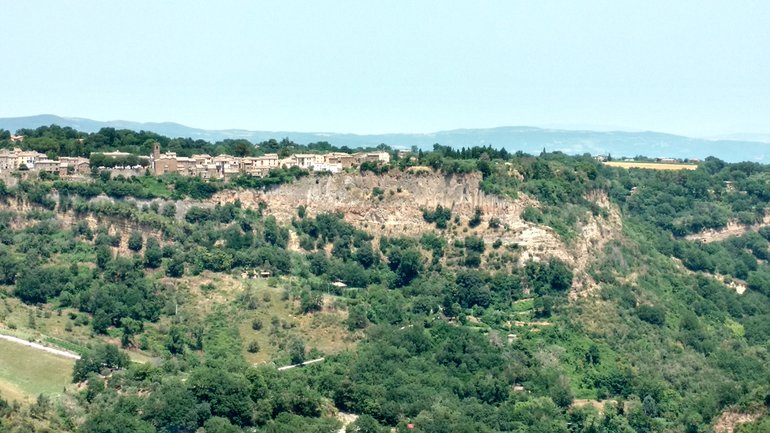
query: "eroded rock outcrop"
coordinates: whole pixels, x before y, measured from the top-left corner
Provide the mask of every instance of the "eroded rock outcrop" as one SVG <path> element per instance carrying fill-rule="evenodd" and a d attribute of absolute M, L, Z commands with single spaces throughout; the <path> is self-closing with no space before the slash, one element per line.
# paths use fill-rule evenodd
<path fill-rule="evenodd" d="M 499 239 L 505 245 L 516 245 L 519 263 L 556 257 L 570 264 L 576 271 L 572 297 L 589 292 L 596 285 L 585 271 L 592 259 L 597 256 L 607 241 L 618 235 L 621 224 L 620 215 L 605 193 L 595 192 L 586 197 L 606 211 L 607 217 L 588 215 L 578 229 L 578 235 L 568 246 L 551 228 L 524 221 L 520 215 L 527 206 L 539 206 L 538 201 L 522 193 L 517 199 L 486 194 L 480 187 L 481 174 L 451 175 L 395 172 L 382 175 L 366 174 L 341 174 L 333 176 L 307 177 L 296 182 L 265 191 L 251 190 L 231 190 L 218 193 L 209 202 L 213 204 L 240 201 L 243 207 L 256 208 L 263 202 L 268 212 L 281 221 L 287 222 L 297 215 L 297 206 L 305 206 L 309 215 L 327 212 L 341 212 L 347 221 L 374 234 L 387 236 L 416 235 L 436 230 L 434 226 L 424 221 L 422 211 L 440 205 L 451 209 L 454 215 L 459 215 L 464 228 L 477 208 L 481 209 L 485 223 L 474 229 L 458 229 L 444 235 L 461 238 L 473 233 L 482 237 L 488 245 Z M 491 230 L 486 223 L 493 218 L 500 220 L 500 228 Z"/>

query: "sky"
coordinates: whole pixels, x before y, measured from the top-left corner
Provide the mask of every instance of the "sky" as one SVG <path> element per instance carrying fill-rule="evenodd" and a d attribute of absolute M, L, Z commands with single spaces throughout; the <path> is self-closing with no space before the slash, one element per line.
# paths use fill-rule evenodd
<path fill-rule="evenodd" d="M 199 128 L 368 133 L 413 132 L 504 126 L 532 126 L 663 131 L 701 137 L 740 132 L 770 134 L 770 2 L 763 0 L 573 0 L 431 1 L 409 0 L 368 1 L 144 0 L 120 1 L 0 0 L 0 52 L 5 60 L 0 69 L 0 117 L 52 114 L 101 120 L 172 121 Z"/>

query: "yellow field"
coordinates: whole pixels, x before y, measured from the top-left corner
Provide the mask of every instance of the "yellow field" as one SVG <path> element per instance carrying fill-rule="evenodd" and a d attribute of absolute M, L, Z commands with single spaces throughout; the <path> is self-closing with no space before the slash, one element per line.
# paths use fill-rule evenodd
<path fill-rule="evenodd" d="M 671 163 L 640 162 L 630 162 L 612 161 L 603 163 L 609 166 L 629 169 L 630 168 L 635 168 L 659 170 L 697 170 L 697 164 Z"/>

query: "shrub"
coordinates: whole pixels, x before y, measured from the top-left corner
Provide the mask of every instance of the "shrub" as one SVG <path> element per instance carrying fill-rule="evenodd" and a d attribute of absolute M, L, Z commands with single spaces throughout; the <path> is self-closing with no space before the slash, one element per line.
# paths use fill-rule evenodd
<path fill-rule="evenodd" d="M 640 305 L 637 309 L 637 316 L 642 320 L 648 323 L 659 326 L 665 324 L 665 311 L 662 307 L 656 306 L 644 305 Z"/>
<path fill-rule="evenodd" d="M 489 220 L 488 227 L 491 229 L 496 229 L 500 228 L 502 224 L 501 223 L 500 219 L 496 217 L 494 217 Z"/>
<path fill-rule="evenodd" d="M 143 239 L 141 233 L 137 231 L 131 233 L 130 237 L 129 237 L 127 245 L 130 250 L 137 252 L 141 250 L 143 245 Z"/>
<path fill-rule="evenodd" d="M 426 222 L 431 223 L 435 223 L 436 227 L 440 229 L 444 229 L 447 227 L 447 223 L 451 220 L 452 216 L 451 209 L 445 208 L 441 205 L 437 205 L 435 209 L 431 211 L 427 209 L 423 209 L 423 217 Z"/>
<path fill-rule="evenodd" d="M 469 219 L 468 224 L 469 227 L 472 228 L 478 227 L 481 224 L 482 220 L 482 212 L 481 208 L 477 207 L 476 206 L 474 213 L 474 215 Z"/>
<path fill-rule="evenodd" d="M 544 220 L 544 216 L 542 212 L 538 209 L 531 206 L 527 206 L 524 210 L 521 215 L 522 219 L 528 222 L 538 224 L 542 224 Z"/>
<path fill-rule="evenodd" d="M 103 369 L 119 369 L 126 368 L 129 364 L 129 357 L 115 346 L 108 344 L 104 344 L 96 347 L 93 351 L 84 354 L 75 364 L 73 371 L 73 382 L 80 382 L 86 379 L 90 373 L 99 373 Z"/>

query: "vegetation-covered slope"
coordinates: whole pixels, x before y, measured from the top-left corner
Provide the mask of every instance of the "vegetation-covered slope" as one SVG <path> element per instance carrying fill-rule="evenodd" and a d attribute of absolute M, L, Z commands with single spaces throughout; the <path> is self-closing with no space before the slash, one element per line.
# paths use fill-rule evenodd
<path fill-rule="evenodd" d="M 359 416 L 348 431 L 493 432 L 709 432 L 726 410 L 749 414 L 744 431 L 762 431 L 770 393 L 767 349 L 770 336 L 770 272 L 766 229 L 761 228 L 767 205 L 767 167 L 756 164 L 727 164 L 711 158 L 694 171 L 625 170 L 603 166 L 590 158 L 545 153 L 537 157 L 485 148 L 454 150 L 440 146 L 382 167 L 361 167 L 366 173 L 340 175 L 365 178 L 391 176 L 396 185 L 428 166 L 431 177 L 450 179 L 476 176 L 478 192 L 510 204 L 488 207 L 446 202 L 424 205 L 406 183 L 401 191 L 368 189 L 364 206 L 391 210 L 402 193 L 420 230 L 386 230 L 368 214 L 342 213 L 309 198 L 291 207 L 289 185 L 257 194 L 233 184 L 218 185 L 214 203 L 205 195 L 182 201 L 176 178 L 109 179 L 96 173 L 92 180 L 78 185 L 52 178 L 26 180 L 13 187 L 0 186 L 0 283 L 3 290 L 2 332 L 42 338 L 83 354 L 63 395 L 39 398 L 29 405 L 0 404 L 2 428 L 12 431 L 197 431 L 333 432 L 341 429 L 340 411 Z M 750 224 L 758 231 L 704 245 L 685 236 L 732 224 Z M 517 225 L 546 233 L 560 249 L 518 242 Z M 613 229 L 588 239 L 586 227 L 612 225 Z M 574 297 L 577 280 L 590 281 L 591 290 Z M 323 357 L 324 361 L 286 370 L 275 368 Z M 116 195 L 105 188 L 115 182 L 133 186 Z M 743 295 L 727 285 L 732 282 L 746 283 Z M 254 201 L 223 200 L 246 194 Z M 325 182 L 309 176 L 300 182 Z"/>

